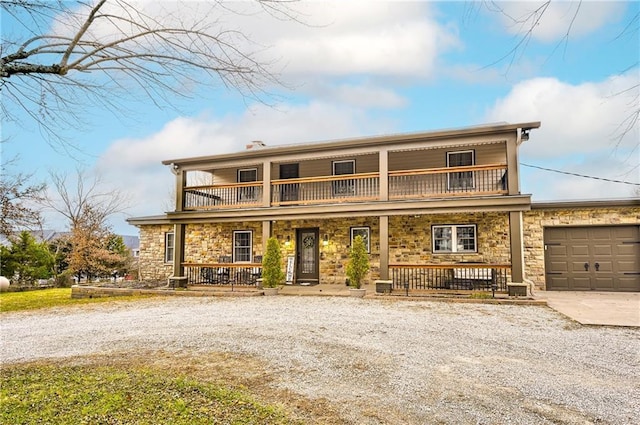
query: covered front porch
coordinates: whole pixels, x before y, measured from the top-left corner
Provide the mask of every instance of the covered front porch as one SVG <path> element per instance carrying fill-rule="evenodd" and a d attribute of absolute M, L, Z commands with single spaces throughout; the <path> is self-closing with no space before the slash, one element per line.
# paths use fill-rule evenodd
<path fill-rule="evenodd" d="M 238 286 L 250 287 L 256 285 L 262 273 L 262 257 L 267 239 L 271 236 L 278 238 L 285 261 L 283 268 L 291 267 L 288 285 L 307 285 L 328 284 L 345 286 L 345 268 L 352 239 L 358 234 L 366 238 L 371 267 L 367 282 L 372 283 L 378 280 L 393 281 L 393 290 L 426 291 L 467 291 L 506 292 L 508 283 L 523 282 L 520 235 L 520 217 L 518 212 L 490 211 L 486 212 L 422 214 L 383 216 L 316 218 L 214 223 L 176 224 L 176 252 L 179 262 L 174 264 L 173 275 L 186 277 L 188 285 L 233 287 Z"/>

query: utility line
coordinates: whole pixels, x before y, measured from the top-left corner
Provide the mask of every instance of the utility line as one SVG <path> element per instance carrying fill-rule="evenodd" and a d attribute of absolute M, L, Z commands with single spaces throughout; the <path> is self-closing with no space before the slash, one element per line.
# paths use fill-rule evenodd
<path fill-rule="evenodd" d="M 616 183 L 626 184 L 636 186 L 640 186 L 640 183 L 637 183 L 625 181 L 610 179 L 574 173 L 558 170 L 546 168 L 529 164 L 521 163 L 521 165 L 532 168 L 568 175 L 604 181 Z"/>

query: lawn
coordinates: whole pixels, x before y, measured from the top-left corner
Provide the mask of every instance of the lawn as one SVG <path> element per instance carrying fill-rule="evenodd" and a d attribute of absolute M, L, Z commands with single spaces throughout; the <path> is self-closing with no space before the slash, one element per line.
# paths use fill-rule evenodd
<path fill-rule="evenodd" d="M 182 375 L 174 375 L 163 370 L 137 365 L 128 366 L 56 366 L 44 364 L 2 367 L 0 374 L 2 383 L 0 390 L 0 423 L 23 424 L 40 423 L 63 424 L 167 424 L 300 424 L 295 420 L 290 418 L 280 406 L 260 403 L 247 392 L 195 379 Z"/>
<path fill-rule="evenodd" d="M 148 295 L 138 296 L 106 297 L 78 299 L 71 299 L 71 288 L 54 288 L 49 289 L 15 292 L 8 292 L 0 293 L 0 312 L 5 312 L 37 309 L 69 305 L 106 302 L 110 302 L 124 300 L 130 301 L 149 297 Z"/>

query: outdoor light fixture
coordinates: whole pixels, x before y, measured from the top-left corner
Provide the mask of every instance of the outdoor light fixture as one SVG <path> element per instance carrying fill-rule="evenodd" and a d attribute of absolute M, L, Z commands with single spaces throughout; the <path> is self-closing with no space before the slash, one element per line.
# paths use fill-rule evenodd
<path fill-rule="evenodd" d="M 290 246 L 291 242 L 291 240 L 290 235 L 287 235 L 286 242 L 285 241 L 285 246 L 288 246 L 286 247 Z"/>
<path fill-rule="evenodd" d="M 324 235 L 323 244 L 324 246 L 328 246 L 329 241 L 328 240 L 328 235 L 326 234 Z"/>

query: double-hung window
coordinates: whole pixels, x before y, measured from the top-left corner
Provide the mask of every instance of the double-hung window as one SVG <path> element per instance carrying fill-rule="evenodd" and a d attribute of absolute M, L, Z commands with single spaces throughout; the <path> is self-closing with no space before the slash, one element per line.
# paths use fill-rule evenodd
<path fill-rule="evenodd" d="M 250 263 L 252 259 L 252 231 L 233 231 L 233 262 L 246 262 Z"/>
<path fill-rule="evenodd" d="M 447 174 L 448 178 L 448 190 L 467 190 L 475 188 L 473 172 L 471 171 L 462 171 L 460 172 L 452 172 Z M 447 167 L 456 167 L 471 166 L 475 165 L 475 159 L 473 149 L 468 151 L 447 152 Z"/>
<path fill-rule="evenodd" d="M 238 191 L 238 202 L 251 202 L 257 200 L 257 186 L 251 186 L 249 187 L 240 187 Z M 237 173 L 237 177 L 238 183 L 243 183 L 256 182 L 258 174 L 256 168 L 252 168 L 250 169 L 239 169 Z"/>
<path fill-rule="evenodd" d="M 477 252 L 477 238 L 476 225 L 436 225 L 432 226 L 433 253 L 462 253 Z"/>
<path fill-rule="evenodd" d="M 341 197 L 344 196 L 353 196 L 355 193 L 355 179 L 345 179 L 343 180 L 337 180 L 333 182 L 332 191 L 333 189 L 333 196 Z M 334 161 L 332 164 L 332 175 L 337 176 L 355 174 L 355 160 L 343 160 L 341 161 Z"/>
<path fill-rule="evenodd" d="M 173 262 L 174 250 L 174 233 L 172 232 L 168 232 L 163 236 L 165 236 L 164 243 L 165 252 L 164 259 L 165 263 L 171 263 Z"/>

